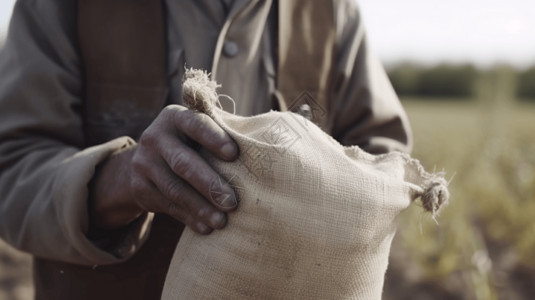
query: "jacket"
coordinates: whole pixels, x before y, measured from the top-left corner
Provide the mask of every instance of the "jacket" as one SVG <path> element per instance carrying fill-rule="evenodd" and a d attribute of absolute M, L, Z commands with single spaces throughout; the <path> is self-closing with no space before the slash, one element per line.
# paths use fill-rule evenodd
<path fill-rule="evenodd" d="M 113 298 L 150 299 L 158 297 L 171 254 L 183 227 L 169 217 L 147 214 L 124 229 L 109 235 L 106 239 L 98 240 L 88 237 L 89 216 L 87 210 L 88 187 L 96 166 L 116 150 L 131 142 L 143 131 L 143 126 L 135 127 L 128 136 L 103 137 L 108 130 L 88 132 L 88 128 L 131 125 L 119 122 L 115 112 L 127 112 L 131 119 L 150 120 L 142 111 L 144 101 L 157 101 L 161 107 L 171 103 L 180 103 L 180 80 L 185 65 L 210 70 L 215 79 L 223 84 L 222 93 L 228 94 L 238 102 L 238 113 L 246 115 L 259 113 L 292 101 L 277 101 L 277 77 L 298 81 L 299 74 L 308 72 L 307 65 L 293 59 L 282 61 L 276 59 L 277 36 L 271 32 L 277 17 L 270 13 L 272 1 L 236 0 L 227 13 L 218 1 L 206 0 L 165 1 L 164 10 L 166 17 L 166 87 L 158 89 L 117 84 L 100 85 L 96 88 L 85 80 L 88 61 L 83 60 L 84 49 L 78 41 L 77 2 L 70 0 L 19 0 L 15 6 L 6 43 L 0 58 L 0 237 L 17 248 L 34 255 L 34 277 L 37 298 Z M 395 150 L 410 151 L 411 135 L 408 121 L 379 61 L 370 53 L 361 19 L 354 1 L 333 1 L 333 20 L 334 44 L 328 84 L 323 90 L 329 91 L 326 130 L 341 143 L 358 145 L 369 152 L 378 153 Z M 278 37 L 292 38 L 292 25 L 278 30 Z M 109 113 L 99 114 L 97 122 L 86 117 L 90 108 Z M 231 53 L 227 41 L 238 44 L 238 53 Z M 127 96 L 137 101 L 118 101 Z"/>

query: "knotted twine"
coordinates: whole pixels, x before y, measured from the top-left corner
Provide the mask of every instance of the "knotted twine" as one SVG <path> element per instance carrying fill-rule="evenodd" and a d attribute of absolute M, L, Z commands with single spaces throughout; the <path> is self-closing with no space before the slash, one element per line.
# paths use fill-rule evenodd
<path fill-rule="evenodd" d="M 448 184 L 442 173 L 428 174 L 418 161 L 405 154 L 397 152 L 374 156 L 355 146 L 345 148 L 318 127 L 299 115 L 289 112 L 271 112 L 252 117 L 240 117 L 218 109 L 217 85 L 201 70 L 187 70 L 183 87 L 183 98 L 186 105 L 208 115 L 234 139 L 240 148 L 240 158 L 235 162 L 224 162 L 216 159 L 207 152 L 202 153 L 212 167 L 233 185 L 241 201 L 238 210 L 230 215 L 227 228 L 203 237 L 186 228 L 178 244 L 169 268 L 163 293 L 165 299 L 380 299 L 392 240 L 396 230 L 396 217 L 414 201 L 419 198 L 423 208 L 434 216 L 449 199 Z"/>

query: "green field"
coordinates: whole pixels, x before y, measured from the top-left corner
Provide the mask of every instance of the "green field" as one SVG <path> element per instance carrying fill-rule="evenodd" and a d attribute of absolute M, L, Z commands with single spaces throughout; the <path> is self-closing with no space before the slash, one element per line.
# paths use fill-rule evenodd
<path fill-rule="evenodd" d="M 385 299 L 514 299 L 535 299 L 535 238 L 535 105 L 523 104 L 506 97 L 503 87 L 497 86 L 497 93 L 490 93 L 480 99 L 468 101 L 446 101 L 405 99 L 404 103 L 413 126 L 415 141 L 413 156 L 421 160 L 427 169 L 445 170 L 451 180 L 451 204 L 442 211 L 437 224 L 415 204 L 400 218 L 400 229 L 393 248 Z"/>

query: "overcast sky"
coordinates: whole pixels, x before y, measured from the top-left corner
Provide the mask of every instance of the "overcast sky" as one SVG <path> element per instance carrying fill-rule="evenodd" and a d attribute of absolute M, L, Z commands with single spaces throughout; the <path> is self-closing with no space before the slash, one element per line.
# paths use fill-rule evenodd
<path fill-rule="evenodd" d="M 507 62 L 523 68 L 528 64 L 535 64 L 535 0 L 405 0 L 401 1 L 391 0 L 356 0 L 360 4 L 364 22 L 367 28 L 373 49 L 385 61 L 390 62 L 402 59 L 410 59 L 434 63 L 442 61 L 451 61 L 458 62 L 467 61 L 487 66 L 499 62 Z"/>
<path fill-rule="evenodd" d="M 471 62 L 481 66 L 487 66 L 504 61 L 519 67 L 535 64 L 535 0 L 365 0 L 355 0 L 361 5 L 361 11 L 369 36 L 371 46 L 384 62 L 390 63 L 402 60 L 412 60 L 428 63 L 451 62 Z M 5 35 L 14 0 L 0 0 L 0 39 Z"/>
<path fill-rule="evenodd" d="M 0 39 L 4 39 L 6 33 L 9 20 L 14 2 L 16 1 L 12 0 L 0 0 Z"/>

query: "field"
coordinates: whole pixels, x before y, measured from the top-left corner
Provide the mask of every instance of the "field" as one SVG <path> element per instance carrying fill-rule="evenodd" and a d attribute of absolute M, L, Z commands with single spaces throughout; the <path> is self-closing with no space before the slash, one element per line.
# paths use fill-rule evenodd
<path fill-rule="evenodd" d="M 513 101 L 507 88 L 507 80 L 501 80 L 496 84 L 489 80 L 478 98 L 469 101 L 425 99 L 403 99 L 415 132 L 415 145 L 413 156 L 421 160 L 428 169 L 445 170 L 451 180 L 451 204 L 443 210 L 435 223 L 416 203 L 400 217 L 400 229 L 394 243 L 385 289 L 385 299 L 535 299 L 535 192 L 535 105 Z M 28 256 L 16 252 L 0 242 L 0 299 L 31 299 L 30 265 Z"/>
<path fill-rule="evenodd" d="M 532 284 L 535 280 L 535 184 L 535 106 L 526 104 L 522 105 L 496 95 L 497 99 L 482 99 L 464 102 L 405 100 L 404 104 L 411 119 L 415 135 L 414 157 L 419 158 L 428 169 L 445 170 L 450 178 L 451 204 L 442 211 L 437 224 L 415 204 L 400 217 L 400 227 L 392 252 L 385 299 L 428 299 L 432 298 L 451 299 L 535 299 L 535 288 Z"/>

